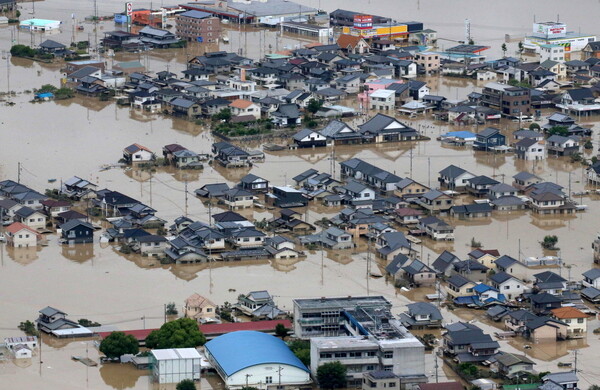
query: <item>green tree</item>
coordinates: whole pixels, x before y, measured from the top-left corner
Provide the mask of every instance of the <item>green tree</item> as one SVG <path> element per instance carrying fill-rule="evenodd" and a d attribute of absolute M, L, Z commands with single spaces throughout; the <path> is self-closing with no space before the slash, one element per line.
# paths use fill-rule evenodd
<path fill-rule="evenodd" d="M 32 336 L 37 336 L 39 335 L 39 331 L 37 330 L 35 324 L 31 321 L 27 320 L 23 322 L 21 322 L 18 326 L 18 328 L 26 334 Z"/>
<path fill-rule="evenodd" d="M 558 237 L 555 235 L 546 235 L 541 243 L 541 245 L 544 249 L 548 249 L 552 250 L 556 249 L 556 245 L 558 241 Z"/>
<path fill-rule="evenodd" d="M 520 55 L 521 57 L 524 50 L 524 46 L 522 41 L 519 41 L 518 46 L 518 51 Z"/>
<path fill-rule="evenodd" d="M 196 390 L 196 387 L 194 381 L 190 379 L 184 379 L 177 384 L 176 389 L 177 390 Z"/>
<path fill-rule="evenodd" d="M 479 371 L 477 367 L 474 364 L 470 363 L 462 363 L 458 365 L 458 371 L 462 373 L 465 377 L 469 378 L 473 378 L 477 376 Z"/>
<path fill-rule="evenodd" d="M 54 93 L 57 89 L 58 88 L 50 84 L 44 84 L 39 88 L 37 92 L 42 93 L 43 93 L 49 92 Z"/>
<path fill-rule="evenodd" d="M 474 45 L 475 43 L 473 39 L 471 37 L 468 41 L 469 46 L 470 45 Z"/>
<path fill-rule="evenodd" d="M 307 111 L 314 115 L 315 114 L 320 110 L 323 105 L 323 103 L 321 100 L 311 99 L 308 104 L 306 108 Z"/>
<path fill-rule="evenodd" d="M 302 363 L 308 367 L 310 364 L 310 342 L 303 340 L 294 340 L 290 342 L 289 341 L 288 346 L 290 349 Z"/>
<path fill-rule="evenodd" d="M 21 13 L 18 9 L 15 14 L 16 18 L 19 18 L 21 15 Z"/>
<path fill-rule="evenodd" d="M 112 332 L 109 336 L 104 339 L 100 344 L 99 350 L 110 358 L 119 358 L 124 354 L 137 354 L 139 351 L 139 344 L 137 340 L 134 336 L 126 334 L 122 332 Z"/>
<path fill-rule="evenodd" d="M 213 114 L 213 119 L 216 120 L 221 120 L 228 121 L 231 119 L 232 115 L 231 110 L 228 108 L 224 108 L 218 113 L 214 115 Z"/>
<path fill-rule="evenodd" d="M 174 302 L 171 302 L 166 305 L 165 312 L 168 315 L 177 315 L 178 313 L 178 311 Z"/>
<path fill-rule="evenodd" d="M 342 388 L 346 387 L 347 379 L 346 381 L 347 368 L 338 361 L 334 362 L 326 363 L 318 367 L 317 372 L 317 379 L 320 387 L 325 389 L 329 389 Z"/>
<path fill-rule="evenodd" d="M 549 136 L 554 135 L 568 136 L 568 128 L 564 126 L 554 126 L 548 130 L 547 133 Z"/>
<path fill-rule="evenodd" d="M 540 129 L 541 128 L 539 124 L 535 123 L 532 123 L 529 125 L 529 129 L 535 131 L 539 131 Z"/>
<path fill-rule="evenodd" d="M 192 348 L 206 344 L 206 338 L 203 333 L 199 330 L 198 324 L 195 320 L 188 318 L 181 318 L 174 321 L 168 322 L 162 325 L 160 329 L 151 332 L 146 340 L 146 346 L 151 349 L 155 348 L 159 349 L 176 348 Z"/>
<path fill-rule="evenodd" d="M 506 57 L 507 48 L 506 43 L 503 43 L 501 47 L 501 49 L 503 53 L 503 57 Z"/>
<path fill-rule="evenodd" d="M 78 324 L 84 327 L 97 327 L 101 326 L 101 324 L 97 322 L 89 320 L 90 319 L 88 319 L 83 318 L 78 320 Z"/>
<path fill-rule="evenodd" d="M 59 100 L 68 99 L 74 97 L 74 93 L 72 89 L 70 88 L 64 87 L 58 89 L 54 92 L 55 98 Z"/>
<path fill-rule="evenodd" d="M 593 145 L 591 141 L 592 140 L 587 140 L 584 144 L 584 149 L 589 150 L 589 149 L 593 149 Z"/>
<path fill-rule="evenodd" d="M 12 56 L 21 57 L 29 57 L 31 58 L 35 56 L 36 52 L 35 50 L 28 46 L 20 44 L 16 44 L 18 45 L 13 45 L 10 50 L 10 52 Z"/>
<path fill-rule="evenodd" d="M 289 332 L 288 329 L 282 324 L 280 323 L 276 325 L 275 330 L 275 335 L 280 338 L 283 339 L 287 336 Z"/>
<path fill-rule="evenodd" d="M 574 152 L 570 157 L 572 163 L 580 162 L 583 160 L 583 156 L 581 153 L 577 152 Z"/>
<path fill-rule="evenodd" d="M 593 385 L 589 387 L 588 390 L 600 390 L 600 386 L 598 385 Z"/>

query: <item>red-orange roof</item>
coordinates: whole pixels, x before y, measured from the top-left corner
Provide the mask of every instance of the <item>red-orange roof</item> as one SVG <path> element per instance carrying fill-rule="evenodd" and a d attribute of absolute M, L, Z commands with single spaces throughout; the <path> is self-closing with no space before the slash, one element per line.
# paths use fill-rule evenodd
<path fill-rule="evenodd" d="M 232 107 L 241 109 L 245 109 L 251 106 L 253 103 L 254 102 L 242 99 L 237 99 L 233 101 L 232 101 L 229 106 Z"/>
<path fill-rule="evenodd" d="M 361 38 L 362 37 L 346 34 L 341 34 L 337 40 L 337 44 L 342 48 L 349 48 L 347 47 L 354 48 L 360 42 Z"/>
<path fill-rule="evenodd" d="M 207 336 L 212 337 L 236 331 L 259 331 L 263 332 L 274 331 L 276 324 L 282 324 L 287 328 L 291 328 L 293 324 L 288 320 L 270 320 L 266 321 L 257 321 L 232 323 L 210 324 L 199 325 L 199 329 Z M 151 332 L 158 329 L 139 329 L 137 330 L 126 330 L 122 333 L 133 335 L 136 339 L 141 341 L 146 339 Z M 103 338 L 107 337 L 111 332 L 98 332 L 99 336 Z"/>
<path fill-rule="evenodd" d="M 580 310 L 574 307 L 562 307 L 560 308 L 552 309 L 551 311 L 554 317 L 561 319 L 583 318 L 587 318 L 589 316 Z"/>
<path fill-rule="evenodd" d="M 38 235 L 38 232 L 28 226 L 23 224 L 19 222 L 14 222 L 6 228 L 6 231 L 10 232 L 11 234 L 15 234 L 20 231 L 24 229 L 29 231 L 37 235 Z"/>

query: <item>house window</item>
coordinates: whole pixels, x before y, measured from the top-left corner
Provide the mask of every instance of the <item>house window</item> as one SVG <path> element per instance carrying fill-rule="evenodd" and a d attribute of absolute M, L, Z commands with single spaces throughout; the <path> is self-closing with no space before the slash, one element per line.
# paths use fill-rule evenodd
<path fill-rule="evenodd" d="M 385 352 L 384 353 L 384 358 L 393 358 L 393 351 L 387 351 Z"/>
<path fill-rule="evenodd" d="M 578 318 L 577 321 L 577 323 L 584 323 L 584 319 L 582 318 Z"/>
<path fill-rule="evenodd" d="M 266 377 L 265 378 L 265 383 L 269 384 L 273 383 L 272 380 L 272 376 L 268 376 Z"/>

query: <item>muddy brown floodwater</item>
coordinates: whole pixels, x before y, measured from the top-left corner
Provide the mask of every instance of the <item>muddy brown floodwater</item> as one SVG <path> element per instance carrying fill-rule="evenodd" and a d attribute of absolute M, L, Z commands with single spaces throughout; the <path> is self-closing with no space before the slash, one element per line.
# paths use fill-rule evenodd
<path fill-rule="evenodd" d="M 438 172 L 450 163 L 510 183 L 513 174 L 524 169 L 576 191 L 593 188 L 585 187 L 582 168 L 560 157 L 538 162 L 516 161 L 513 155 L 496 155 L 443 146 L 434 138 L 450 130 L 464 129 L 427 118 L 406 121 L 432 139 L 426 142 L 328 148 L 267 153 L 266 161 L 248 169 L 226 169 L 208 166 L 201 172 L 183 172 L 163 167 L 152 173 L 138 170 L 100 169 L 103 165 L 118 162 L 123 147 L 136 141 L 158 152 L 164 144 L 179 143 L 197 152 L 208 153 L 214 140 L 207 129 L 184 120 L 134 111 L 108 102 L 78 97 L 68 101 L 31 104 L 31 94 L 22 93 L 46 83 L 58 84 L 61 75 L 57 64 L 43 64 L 10 58 L 10 88 L 18 92 L 12 107 L 0 105 L 0 180 L 17 178 L 17 163 L 22 165 L 21 182 L 39 191 L 58 187 L 60 181 L 76 175 L 129 195 L 158 209 L 158 216 L 170 221 L 186 212 L 194 219 L 208 221 L 208 208 L 195 197 L 185 195 L 186 181 L 190 192 L 206 183 L 223 182 L 233 184 L 248 172 L 267 178 L 274 185 L 291 184 L 292 177 L 310 167 L 339 176 L 338 163 L 355 156 L 396 173 L 435 186 Z M 67 312 L 72 319 L 87 318 L 124 329 L 161 326 L 163 304 L 173 301 L 180 307 L 184 299 L 195 291 L 219 303 L 235 301 L 239 293 L 267 288 L 281 307 L 291 311 L 293 297 L 381 294 L 393 301 L 395 314 L 403 311 L 410 300 L 420 300 L 427 291 L 398 292 L 385 278 L 368 278 L 364 242 L 354 251 L 307 252 L 307 258 L 290 260 L 165 266 L 151 259 L 121 254 L 111 246 L 97 243 L 69 248 L 59 246 L 56 234 L 48 234 L 48 247 L 21 249 L 0 245 L 0 338 L 20 334 L 16 327 L 21 321 L 34 319 L 38 310 L 50 304 Z M 445 248 L 464 258 L 472 238 L 513 257 L 543 255 L 539 242 L 547 233 L 559 236 L 560 254 L 571 268 L 558 270 L 565 276 L 576 279 L 593 264 L 590 244 L 599 228 L 600 212 L 598 195 L 579 198 L 590 209 L 569 217 L 539 217 L 528 212 L 496 213 L 490 218 L 466 222 L 449 220 L 456 228 L 456 241 L 447 244 L 425 240 L 418 249 L 424 261 L 433 261 Z M 136 371 L 125 365 L 108 365 L 92 369 L 72 361 L 69 356 L 87 354 L 97 360 L 99 354 L 89 341 L 59 341 L 45 338 L 41 365 L 39 357 L 17 364 L 0 362 L 0 389 L 15 388 L 74 389 L 155 389 L 145 371 Z M 463 17 L 471 17 L 476 39 L 495 44 L 506 33 L 523 34 L 528 31 L 533 7 L 519 2 L 491 3 L 487 9 L 467 16 L 455 3 L 408 1 L 403 12 L 389 8 L 393 2 L 324 1 L 321 6 L 329 10 L 339 7 L 394 16 L 398 19 L 418 19 L 452 39 L 460 39 Z M 591 333 L 599 324 L 593 319 L 587 339 L 550 346 L 535 345 L 525 351 L 521 340 L 501 341 L 503 350 L 527 352 L 537 363 L 537 371 L 556 370 L 556 360 L 572 361 L 572 349 L 578 349 L 583 384 L 596 383 L 598 365 L 593 350 L 600 346 L 597 335 Z M 274 31 L 262 32 L 252 27 L 227 26 L 230 44 L 219 49 L 236 51 L 240 48 L 255 58 L 277 48 L 292 47 L 304 43 L 299 38 L 285 35 L 278 38 Z M 151 70 L 184 70 L 186 58 L 218 47 L 193 45 L 186 49 L 150 52 L 146 54 L 119 54 L 113 61 L 139 60 Z M 36 16 L 65 20 L 65 28 L 54 36 L 67 41 L 73 32 L 68 28 L 72 11 L 78 19 L 91 13 L 91 3 L 72 0 L 36 2 Z M 451 80 L 428 77 L 433 93 L 460 99 L 482 84 L 464 80 Z M 592 16 L 574 16 L 575 9 L 565 2 L 551 1 L 552 15 L 537 15 L 548 20 L 558 11 L 571 26 L 593 31 Z M 340 210 L 313 205 L 303 211 L 311 223 Z M 480 312 L 444 311 L 446 321 L 483 320 Z M 111 0 L 99 2 L 100 15 L 119 11 L 123 2 Z M 10 48 L 11 30 L 0 27 L 0 49 Z M 256 219 L 271 218 L 271 211 L 244 210 L 242 214 Z M 497 125 L 509 136 L 519 124 L 503 120 Z M 0 91 L 8 87 L 7 67 L 0 67 Z M 430 353 L 426 358 L 428 376 L 434 376 L 434 358 Z M 86 23 L 84 32 L 77 32 L 76 40 L 87 39 L 92 26 Z M 31 35 L 21 32 L 14 38 L 21 43 L 29 42 Z M 499 324 L 480 322 L 483 328 L 493 333 Z M 100 32 L 113 29 L 112 22 L 102 22 Z M 212 377 L 201 386 L 220 386 Z M 463 6 L 476 9 L 473 2 L 459 1 Z M 35 43 L 52 36 L 34 35 Z M 594 118 L 582 123 L 597 127 Z M 317 6 L 316 0 L 303 0 L 308 5 Z M 444 368 L 439 375 L 454 375 Z M 511 11 L 518 5 L 525 8 L 520 12 Z M 31 3 L 21 3 L 27 13 Z M 357 107 L 357 102 L 349 99 L 346 103 Z M 599 139 L 596 133 L 593 140 L 596 149 Z M 142 8 L 150 3 L 136 2 Z M 589 5 L 596 10 L 598 2 Z M 51 185 L 47 179 L 58 179 Z"/>

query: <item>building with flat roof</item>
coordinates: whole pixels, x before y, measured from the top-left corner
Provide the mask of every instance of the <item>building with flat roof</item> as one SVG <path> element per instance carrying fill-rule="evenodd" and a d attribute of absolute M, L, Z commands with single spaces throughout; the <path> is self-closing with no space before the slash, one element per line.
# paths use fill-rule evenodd
<path fill-rule="evenodd" d="M 19 25 L 20 28 L 28 29 L 34 31 L 48 31 L 52 30 L 59 29 L 61 21 L 50 20 L 42 19 L 28 19 L 20 22 Z"/>
<path fill-rule="evenodd" d="M 281 339 L 264 333 L 251 331 L 240 331 L 223 335 L 208 342 L 205 346 L 206 356 L 224 382 L 227 388 L 239 388 L 251 386 L 263 389 L 275 388 L 279 389 L 286 386 L 297 387 L 311 383 L 310 372 L 306 366 L 301 362 Z"/>
<path fill-rule="evenodd" d="M 532 33 L 524 38 L 523 45 L 525 51 L 540 53 L 540 45 L 559 45 L 564 47 L 564 52 L 567 53 L 583 50 L 590 42 L 596 42 L 596 36 L 591 34 L 583 34 L 579 32 L 567 31 L 567 25 L 559 22 L 537 22 L 533 24 Z"/>
<path fill-rule="evenodd" d="M 485 85 L 482 92 L 481 105 L 499 110 L 500 110 L 503 116 L 516 117 L 523 115 L 529 115 L 531 111 L 531 92 L 529 88 L 516 87 L 506 84 L 491 82 Z"/>
<path fill-rule="evenodd" d="M 201 356 L 195 348 L 178 348 L 176 349 L 156 349 L 150 351 L 150 365 L 152 372 L 152 380 L 159 383 L 177 383 L 185 379 L 196 380 L 200 380 L 201 368 Z"/>
<path fill-rule="evenodd" d="M 426 382 L 423 344 L 403 326 L 401 322 L 391 313 L 392 303 L 382 296 L 368 297 L 323 298 L 317 299 L 294 299 L 294 330 L 297 337 L 311 339 L 311 371 L 315 376 L 319 366 L 328 362 L 339 361 L 348 368 L 349 386 L 361 386 L 363 373 L 380 370 L 389 371 L 398 376 L 402 384 L 417 384 Z"/>
<path fill-rule="evenodd" d="M 363 296 L 361 297 L 319 298 L 315 299 L 297 299 L 293 300 L 294 310 L 294 333 L 299 338 L 307 339 L 312 337 L 339 336 L 345 336 L 350 334 L 345 327 L 348 318 L 345 313 L 359 308 L 368 309 L 375 308 L 387 310 L 391 310 L 392 304 L 384 296 Z"/>
<path fill-rule="evenodd" d="M 176 16 L 176 35 L 188 41 L 209 42 L 217 42 L 221 35 L 221 24 L 219 19 L 210 13 L 196 10 L 190 10 Z"/>
<path fill-rule="evenodd" d="M 299 18 L 316 15 L 318 11 L 317 9 L 286 0 L 251 0 L 245 1 L 227 0 L 213 3 L 194 2 L 180 5 L 183 9 L 197 10 L 209 13 L 220 18 L 227 19 L 232 19 L 237 22 L 246 23 L 258 23 L 272 25 L 282 22 L 287 19 L 292 18 Z"/>

